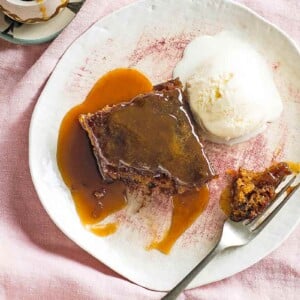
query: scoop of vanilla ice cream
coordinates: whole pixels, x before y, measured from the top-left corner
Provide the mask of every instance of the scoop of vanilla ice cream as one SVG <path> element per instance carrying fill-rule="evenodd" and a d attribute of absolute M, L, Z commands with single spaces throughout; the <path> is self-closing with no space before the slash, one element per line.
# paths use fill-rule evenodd
<path fill-rule="evenodd" d="M 271 72 L 265 60 L 253 47 L 231 32 L 223 32 L 215 36 L 204 36 L 196 38 L 187 47 L 184 53 L 183 59 L 179 62 L 174 71 L 174 76 L 180 78 L 182 82 L 186 84 L 191 110 L 195 119 L 203 129 L 207 138 L 215 142 L 232 144 L 247 140 L 265 129 L 267 123 L 273 121 L 279 117 L 282 111 L 282 101 L 273 80 Z"/>

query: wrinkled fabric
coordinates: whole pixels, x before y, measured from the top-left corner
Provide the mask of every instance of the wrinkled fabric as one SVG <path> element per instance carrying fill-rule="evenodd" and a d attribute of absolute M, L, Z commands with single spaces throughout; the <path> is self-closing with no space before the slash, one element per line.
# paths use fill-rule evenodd
<path fill-rule="evenodd" d="M 32 184 L 28 164 L 28 132 L 31 115 L 38 98 L 49 76 L 62 54 L 77 37 L 101 17 L 133 1 L 129 0 L 87 0 L 74 20 L 55 41 L 47 44 L 31 46 L 14 45 L 0 39 L 0 248 L 0 299 L 159 299 L 164 293 L 149 291 L 130 282 L 114 272 L 73 243 L 56 227 L 42 207 Z M 279 248 L 256 264 L 240 273 L 221 281 L 184 292 L 179 299 L 207 299 L 211 300 L 228 299 L 232 300 L 247 299 L 299 299 L 300 291 L 300 226 L 290 236 Z M 253 9 L 288 33 L 299 44 L 300 42 L 300 0 L 241 0 L 240 2 Z"/>

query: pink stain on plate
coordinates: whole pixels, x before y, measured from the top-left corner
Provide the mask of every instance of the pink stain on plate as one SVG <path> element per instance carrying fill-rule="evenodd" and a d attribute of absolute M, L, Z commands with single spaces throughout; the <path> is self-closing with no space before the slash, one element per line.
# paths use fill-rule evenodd
<path fill-rule="evenodd" d="M 272 126 L 263 133 L 252 139 L 246 142 L 232 146 L 220 145 L 208 142 L 204 142 L 206 152 L 216 172 L 219 176 L 218 179 L 214 180 L 209 184 L 210 190 L 210 201 L 206 210 L 196 221 L 180 238 L 177 242 L 181 247 L 199 247 L 203 241 L 213 241 L 219 233 L 225 217 L 219 206 L 220 194 L 230 180 L 226 174 L 226 170 L 244 167 L 253 170 L 262 170 L 271 164 L 273 160 L 278 160 L 284 157 L 284 151 L 288 134 L 287 126 L 283 116 L 276 126 Z M 159 82 L 171 78 L 174 67 L 180 59 L 186 46 L 195 35 L 194 33 L 187 34 L 183 34 L 171 37 L 153 38 L 149 35 L 143 35 L 138 42 L 136 48 L 128 58 L 130 67 L 135 67 L 138 69 L 145 64 L 153 66 L 152 77 Z M 139 210 L 133 214 L 129 214 L 125 211 L 119 212 L 116 216 L 121 225 L 129 228 L 134 231 L 139 233 L 141 237 L 145 239 L 145 246 L 153 239 L 162 237 L 168 228 L 170 222 L 172 211 L 172 206 L 169 198 L 164 196 L 153 195 L 151 199 L 146 200 L 145 205 Z M 277 135 L 276 144 L 269 145 L 269 131 L 275 131 L 275 135 Z M 281 66 L 277 62 L 273 67 L 275 71 Z"/>
<path fill-rule="evenodd" d="M 206 241 L 212 242 L 218 236 L 225 217 L 219 206 L 220 195 L 230 179 L 226 173 L 227 169 L 236 169 L 241 166 L 249 169 L 260 170 L 268 166 L 274 161 L 281 160 L 284 156 L 288 131 L 284 114 L 278 123 L 270 125 L 265 132 L 247 142 L 232 146 L 220 145 L 204 141 L 205 151 L 219 177 L 210 183 L 210 201 L 206 210 L 180 238 L 177 242 L 177 246 L 186 248 L 199 247 Z M 186 45 L 199 33 L 183 33 L 175 36 L 155 38 L 148 34 L 143 34 L 137 43 L 135 50 L 127 58 L 129 67 L 133 67 L 142 70 L 144 65 L 150 73 L 150 77 L 157 83 L 170 79 L 175 66 L 182 56 Z M 132 213 L 128 208 L 115 214 L 116 221 L 123 227 L 138 235 L 146 247 L 152 240 L 162 238 L 170 226 L 172 211 L 172 203 L 169 197 L 156 194 L 145 198 L 142 206 Z M 95 82 L 94 66 L 101 64 L 106 66 L 108 62 L 99 49 L 95 49 L 87 59 L 83 65 L 79 67 L 73 75 L 69 88 L 79 92 L 85 87 Z M 289 91 L 291 96 L 300 98 L 300 91 L 291 87 Z M 277 138 L 270 144 L 269 133 L 275 134 Z M 274 62 L 273 67 L 274 72 L 280 67 L 280 63 Z M 149 65 L 154 67 L 149 70 Z M 109 45 L 114 41 L 108 41 Z"/>
<path fill-rule="evenodd" d="M 295 87 L 295 86 L 290 84 L 288 88 L 288 90 L 290 97 L 292 97 L 296 103 L 300 103 L 300 89 Z"/>
<path fill-rule="evenodd" d="M 183 51 L 188 43 L 190 42 L 194 35 L 190 34 L 182 33 L 181 35 L 173 36 L 174 37 L 151 38 L 151 36 L 146 34 L 142 35 L 140 39 L 137 44 L 136 48 L 133 52 L 128 58 L 129 62 L 129 67 L 134 67 L 138 69 L 145 61 L 149 65 L 154 66 L 151 70 L 152 76 L 157 82 L 166 80 L 171 78 L 173 70 L 178 60 L 182 57 Z"/>

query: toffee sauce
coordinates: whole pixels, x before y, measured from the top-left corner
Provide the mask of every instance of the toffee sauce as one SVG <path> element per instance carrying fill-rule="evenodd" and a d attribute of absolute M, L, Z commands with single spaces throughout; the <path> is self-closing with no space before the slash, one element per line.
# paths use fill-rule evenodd
<path fill-rule="evenodd" d="M 220 198 L 219 205 L 221 209 L 226 216 L 227 217 L 229 217 L 231 213 L 232 208 L 231 207 L 231 203 L 233 195 L 232 194 L 232 189 L 231 185 L 229 185 L 225 187 L 221 194 Z"/>
<path fill-rule="evenodd" d="M 82 128 L 78 120 L 79 115 L 85 113 L 92 113 L 103 108 L 108 105 L 113 105 L 121 102 L 128 101 L 139 94 L 152 91 L 152 84 L 145 76 L 136 70 L 132 69 L 116 69 L 101 77 L 92 89 L 83 103 L 73 108 L 65 115 L 60 128 L 57 149 L 57 163 L 63 179 L 70 190 L 74 201 L 77 212 L 82 223 L 85 227 L 95 234 L 102 236 L 106 236 L 112 234 L 117 230 L 118 224 L 112 223 L 103 225 L 101 223 L 105 218 L 122 209 L 126 206 L 126 186 L 121 182 L 108 183 L 104 182 L 98 170 L 96 161 L 87 134 Z M 173 196 L 173 209 L 171 225 L 169 229 L 162 240 L 158 242 L 153 242 L 150 247 L 167 254 L 169 252 L 176 241 L 182 234 L 197 218 L 202 213 L 206 207 L 209 199 L 209 193 L 206 185 L 199 191 Z"/>

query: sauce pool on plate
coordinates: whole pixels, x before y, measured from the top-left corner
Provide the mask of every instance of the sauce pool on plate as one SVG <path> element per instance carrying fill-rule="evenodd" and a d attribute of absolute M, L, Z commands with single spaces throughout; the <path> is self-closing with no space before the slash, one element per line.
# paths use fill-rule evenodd
<path fill-rule="evenodd" d="M 73 108 L 67 113 L 62 122 L 59 134 L 57 150 L 57 163 L 62 176 L 72 195 L 78 215 L 83 225 L 93 233 L 101 236 L 105 236 L 115 233 L 119 224 L 114 223 L 100 224 L 105 218 L 122 209 L 126 206 L 126 186 L 121 182 L 106 183 L 100 175 L 90 142 L 86 133 L 81 127 L 78 118 L 80 114 L 91 113 L 98 111 L 106 106 L 128 101 L 140 94 L 150 92 L 153 88 L 151 82 L 141 73 L 133 69 L 116 69 L 101 77 L 92 89 L 83 103 Z M 198 191 L 181 195 L 177 195 L 173 197 L 173 212 L 171 226 L 161 241 L 152 243 L 149 248 L 154 248 L 164 253 L 168 253 L 176 241 L 182 234 L 197 218 L 204 210 L 208 204 L 209 195 L 207 186 L 205 186 Z"/>
<path fill-rule="evenodd" d="M 172 222 L 170 227 L 161 241 L 153 241 L 148 247 L 148 249 L 157 249 L 163 253 L 168 254 L 179 237 L 184 233 L 186 229 L 190 227 L 199 216 L 206 208 L 209 200 L 209 193 L 208 186 L 204 185 L 199 191 L 189 192 L 182 195 L 175 195 L 172 200 L 173 204 Z"/>
<path fill-rule="evenodd" d="M 110 184 L 104 182 L 98 170 L 96 161 L 93 154 L 90 142 L 85 132 L 81 127 L 78 120 L 78 116 L 83 113 L 94 112 L 103 108 L 107 105 L 113 105 L 124 101 L 128 101 L 138 94 L 147 92 L 152 90 L 151 82 L 142 74 L 135 70 L 131 69 L 116 69 L 103 76 L 95 85 L 88 95 L 84 102 L 70 110 L 63 119 L 60 129 L 57 150 L 57 162 L 64 181 L 70 190 L 75 203 L 77 212 L 83 224 L 89 226 L 97 224 L 103 220 L 108 216 L 121 209 L 126 206 L 125 189 L 123 184 L 119 182 Z M 112 223 L 107 226 L 92 230 L 103 236 L 110 234 L 116 230 L 117 223 L 112 230 Z"/>

